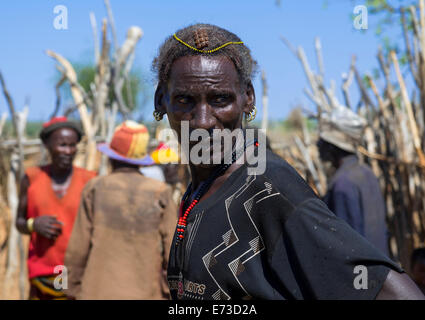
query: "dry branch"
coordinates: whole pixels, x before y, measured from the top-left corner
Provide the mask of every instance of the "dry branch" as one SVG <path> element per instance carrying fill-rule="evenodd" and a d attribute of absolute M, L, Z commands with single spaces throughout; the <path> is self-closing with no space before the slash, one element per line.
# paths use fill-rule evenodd
<path fill-rule="evenodd" d="M 425 165 L 425 156 L 422 150 L 420 138 L 413 112 L 409 97 L 408 96 L 406 86 L 403 77 L 402 77 L 398 63 L 397 56 L 393 50 L 390 54 L 395 69 L 401 92 L 403 101 L 407 111 L 410 128 L 413 139 L 414 146 L 418 155 L 419 159 L 421 165 Z"/>
<path fill-rule="evenodd" d="M 268 90 L 266 76 L 264 69 L 262 72 L 261 83 L 262 81 L 262 104 L 263 112 L 261 128 L 267 131 L 268 123 Z"/>

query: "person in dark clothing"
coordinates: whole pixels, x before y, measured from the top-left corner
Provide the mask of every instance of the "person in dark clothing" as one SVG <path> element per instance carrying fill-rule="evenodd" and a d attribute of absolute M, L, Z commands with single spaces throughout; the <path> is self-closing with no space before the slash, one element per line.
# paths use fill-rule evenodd
<path fill-rule="evenodd" d="M 192 180 L 181 202 L 179 219 L 171 248 L 168 269 L 168 281 L 172 298 L 202 300 L 225 299 L 425 299 L 415 284 L 395 263 L 356 232 L 344 221 L 333 214 L 289 164 L 266 149 L 266 143 L 261 135 L 251 136 L 252 131 L 242 130 L 243 116 L 249 121 L 255 117 L 255 94 L 251 79 L 255 64 L 246 45 L 233 33 L 213 25 L 196 24 L 177 31 L 164 42 L 154 63 L 154 68 L 158 73 L 158 84 L 155 95 L 155 119 L 160 121 L 165 113 L 188 159 Z M 218 132 L 244 132 L 243 138 L 226 145 L 214 134 Z M 202 133 L 196 144 L 191 138 Z M 216 141 L 221 142 L 218 149 L 214 148 Z M 200 152 L 206 155 L 198 162 Z M 225 157 L 229 148 L 231 157 Z M 367 279 L 358 280 L 367 274 Z"/>
<path fill-rule="evenodd" d="M 385 205 L 378 180 L 370 168 L 364 164 L 360 164 L 357 156 L 349 151 L 348 147 L 343 146 L 346 150 L 344 150 L 333 144 L 328 142 L 324 138 L 320 138 L 318 144 L 320 156 L 323 161 L 330 161 L 336 170 L 328 185 L 328 190 L 323 200 L 334 214 L 347 222 L 352 228 L 358 232 L 384 253 L 389 255 L 388 244 L 388 233 L 386 224 Z"/>

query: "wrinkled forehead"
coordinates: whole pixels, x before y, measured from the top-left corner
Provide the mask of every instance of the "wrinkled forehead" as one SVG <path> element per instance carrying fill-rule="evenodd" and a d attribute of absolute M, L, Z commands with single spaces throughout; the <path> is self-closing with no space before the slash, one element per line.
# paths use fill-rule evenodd
<path fill-rule="evenodd" d="M 177 59 L 173 63 L 170 71 L 170 75 L 168 83 L 168 90 L 183 90 L 196 87 L 200 88 L 202 87 L 206 88 L 215 87 L 223 89 L 226 88 L 230 90 L 234 90 L 240 88 L 240 81 L 238 73 L 233 62 L 225 56 L 214 56 L 210 57 L 199 55 L 193 56 L 185 56 Z"/>
<path fill-rule="evenodd" d="M 65 127 L 66 128 L 59 128 L 53 131 L 48 137 L 47 141 L 48 143 L 65 140 L 71 139 L 74 140 L 74 138 L 77 142 L 78 138 L 78 134 L 74 129 Z"/>

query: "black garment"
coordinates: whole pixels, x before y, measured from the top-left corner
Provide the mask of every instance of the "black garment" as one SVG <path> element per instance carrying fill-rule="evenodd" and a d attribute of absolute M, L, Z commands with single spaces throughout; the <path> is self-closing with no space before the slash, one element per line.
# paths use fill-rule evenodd
<path fill-rule="evenodd" d="M 359 163 L 358 158 L 354 155 L 350 155 L 343 158 L 342 164 L 335 173 L 330 181 L 327 194 L 325 195 L 324 200 L 328 207 L 334 214 L 347 222 L 351 227 L 362 235 L 375 246 L 387 255 L 389 254 L 388 245 L 388 232 L 386 224 L 385 204 L 378 181 L 373 172 L 368 166 Z"/>
<path fill-rule="evenodd" d="M 344 222 L 333 214 L 289 164 L 268 151 L 266 172 L 262 175 L 248 177 L 246 164 L 236 170 L 212 196 L 201 202 L 190 213 L 184 241 L 176 247 L 175 239 L 171 248 L 168 272 L 168 280 L 172 299 L 374 299 L 381 288 L 390 269 L 403 272 L 398 266 L 374 247 Z M 355 267 L 361 265 L 367 268 L 367 289 L 356 289 L 354 283 L 359 271 Z"/>

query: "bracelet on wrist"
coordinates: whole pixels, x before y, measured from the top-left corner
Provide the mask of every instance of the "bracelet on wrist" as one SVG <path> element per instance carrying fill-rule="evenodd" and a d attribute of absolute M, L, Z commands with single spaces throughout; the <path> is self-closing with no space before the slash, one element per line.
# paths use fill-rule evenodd
<path fill-rule="evenodd" d="M 28 230 L 31 234 L 34 230 L 34 218 L 29 218 L 28 220 L 27 218 L 26 225 Z"/>

